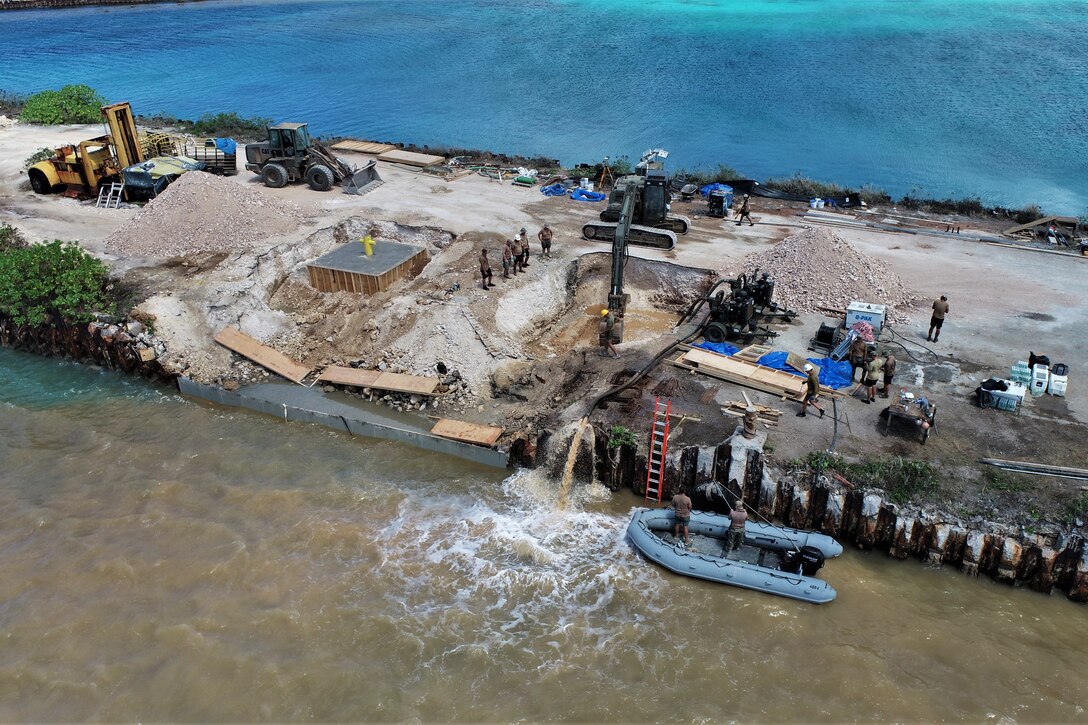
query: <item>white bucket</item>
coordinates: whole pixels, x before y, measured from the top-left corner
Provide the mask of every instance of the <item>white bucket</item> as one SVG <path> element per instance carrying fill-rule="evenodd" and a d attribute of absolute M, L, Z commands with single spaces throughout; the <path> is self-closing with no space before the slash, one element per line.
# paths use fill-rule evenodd
<path fill-rule="evenodd" d="M 816 207 L 817 209 L 821 209 L 825 208 L 825 204 L 824 200 L 820 199 L 816 199 Z"/>
<path fill-rule="evenodd" d="M 580 188 L 584 189 L 588 189 L 589 180 L 585 177 L 582 177 L 580 181 Z"/>
<path fill-rule="evenodd" d="M 819 201 L 819 199 L 815 198 L 811 199 L 810 198 L 809 204 L 810 208 L 814 209 L 817 208 L 817 204 Z"/>
<path fill-rule="evenodd" d="M 588 182 L 585 187 L 587 191 L 592 192 L 594 191 L 594 183 L 592 182 Z"/>

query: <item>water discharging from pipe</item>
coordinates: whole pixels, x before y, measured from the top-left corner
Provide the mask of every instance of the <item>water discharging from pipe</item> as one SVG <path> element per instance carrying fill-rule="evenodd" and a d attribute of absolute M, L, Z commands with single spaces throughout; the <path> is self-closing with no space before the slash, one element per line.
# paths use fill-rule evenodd
<path fill-rule="evenodd" d="M 573 479 L 574 468 L 576 464 L 580 444 L 585 431 L 589 426 L 588 417 L 583 417 L 578 423 L 573 435 L 565 465 L 557 502 L 557 509 L 564 510 L 569 506 L 569 497 Z"/>

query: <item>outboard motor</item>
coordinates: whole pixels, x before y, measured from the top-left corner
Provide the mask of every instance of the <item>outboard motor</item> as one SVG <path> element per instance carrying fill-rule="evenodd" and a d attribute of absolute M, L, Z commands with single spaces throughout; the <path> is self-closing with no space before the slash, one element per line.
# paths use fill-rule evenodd
<path fill-rule="evenodd" d="M 813 576 L 823 567 L 825 560 L 823 553 L 816 547 L 810 546 L 804 546 L 800 549 L 799 556 L 801 563 L 802 573 L 806 576 Z"/>
<path fill-rule="evenodd" d="M 780 567 L 781 571 L 792 574 L 800 574 L 802 570 L 802 561 L 800 552 L 796 550 L 791 550 L 784 555 Z"/>

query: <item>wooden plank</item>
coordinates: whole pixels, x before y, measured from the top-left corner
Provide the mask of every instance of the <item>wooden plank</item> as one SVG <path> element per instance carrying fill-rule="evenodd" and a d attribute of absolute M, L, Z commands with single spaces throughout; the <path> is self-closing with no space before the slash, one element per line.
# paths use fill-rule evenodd
<path fill-rule="evenodd" d="M 395 149 L 378 154 L 378 160 L 394 163 L 398 163 L 422 168 L 423 167 L 444 163 L 445 157 L 426 154 L 422 154 Z"/>
<path fill-rule="evenodd" d="M 380 371 L 338 366 L 330 366 L 324 370 L 318 378 L 320 382 L 358 387 L 373 387 L 381 373 Z"/>
<path fill-rule="evenodd" d="M 439 380 L 434 378 L 338 366 L 331 366 L 323 371 L 318 380 L 323 382 L 358 387 L 367 387 L 396 392 L 429 396 L 434 396 Z"/>
<path fill-rule="evenodd" d="M 333 145 L 331 149 L 338 150 L 369 154 L 379 154 L 396 149 L 394 145 L 363 140 L 345 139 Z"/>
<path fill-rule="evenodd" d="M 804 367 L 808 362 L 805 358 L 792 352 L 788 352 L 787 355 L 786 364 L 799 372 L 804 373 Z"/>
<path fill-rule="evenodd" d="M 1002 234 L 1009 235 L 1014 234 L 1018 232 L 1030 230 L 1037 227 L 1048 224 L 1052 222 L 1056 221 L 1060 218 L 1056 216 L 1047 216 L 1030 222 L 1007 229 Z"/>
<path fill-rule="evenodd" d="M 752 362 L 756 362 L 764 355 L 772 351 L 771 346 L 756 344 L 751 344 L 735 353 L 732 357 Z"/>
<path fill-rule="evenodd" d="M 1009 460 L 985 458 L 980 458 L 979 462 L 1015 472 L 1058 475 L 1081 478 L 1088 478 L 1088 469 L 1056 466 Z"/>
<path fill-rule="evenodd" d="M 435 389 L 439 383 L 438 378 L 430 378 L 405 374 L 382 372 L 374 386 L 383 389 L 398 392 L 430 396 L 435 394 Z"/>
<path fill-rule="evenodd" d="M 692 348 L 683 354 L 677 361 L 715 377 L 779 395 L 800 398 L 805 384 L 805 379 L 792 374 L 697 348 Z M 831 397 L 841 397 L 843 393 L 821 385 L 819 394 Z"/>
<path fill-rule="evenodd" d="M 227 326 L 214 337 L 214 341 L 293 382 L 300 383 L 309 373 L 311 369 L 296 362 L 279 352 L 266 346 L 232 326 Z"/>
<path fill-rule="evenodd" d="M 472 423 L 450 419 L 441 418 L 437 420 L 430 433 L 443 437 L 464 442 L 490 447 L 494 446 L 497 441 L 502 434 L 504 429 L 499 427 Z"/>

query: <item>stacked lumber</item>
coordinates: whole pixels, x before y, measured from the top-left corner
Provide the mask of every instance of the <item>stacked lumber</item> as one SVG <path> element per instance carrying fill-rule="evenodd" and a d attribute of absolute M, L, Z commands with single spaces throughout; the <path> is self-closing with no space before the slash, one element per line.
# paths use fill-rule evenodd
<path fill-rule="evenodd" d="M 782 371 L 762 366 L 756 363 L 723 355 L 698 348 L 688 348 L 678 357 L 668 362 L 674 366 L 746 387 L 783 397 L 798 400 L 802 399 L 806 382 L 804 378 Z M 837 398 L 843 396 L 840 392 L 824 386 L 820 386 L 820 395 Z"/>
<path fill-rule="evenodd" d="M 782 411 L 769 407 L 756 404 L 751 405 L 757 410 L 757 421 L 761 422 L 767 425 L 777 425 L 782 415 Z M 729 401 L 721 408 L 722 414 L 733 417 L 743 417 L 749 406 L 746 401 L 737 401 Z"/>

